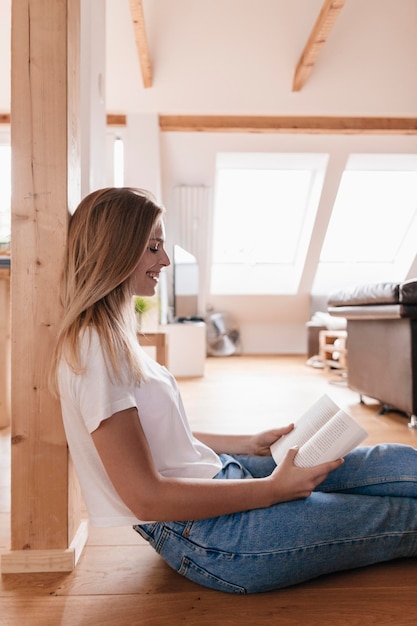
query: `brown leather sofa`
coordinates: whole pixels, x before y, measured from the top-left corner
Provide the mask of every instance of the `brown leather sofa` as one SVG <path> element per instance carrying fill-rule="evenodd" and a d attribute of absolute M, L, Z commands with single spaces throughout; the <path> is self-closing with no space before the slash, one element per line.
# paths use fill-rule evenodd
<path fill-rule="evenodd" d="M 331 315 L 344 316 L 347 320 L 348 387 L 359 392 L 361 401 L 363 395 L 376 399 L 382 404 L 382 412 L 397 410 L 409 416 L 409 427 L 417 428 L 417 279 L 412 279 L 401 283 L 390 282 L 362 285 L 352 289 L 341 290 L 331 294 L 328 299 L 328 311 Z"/>

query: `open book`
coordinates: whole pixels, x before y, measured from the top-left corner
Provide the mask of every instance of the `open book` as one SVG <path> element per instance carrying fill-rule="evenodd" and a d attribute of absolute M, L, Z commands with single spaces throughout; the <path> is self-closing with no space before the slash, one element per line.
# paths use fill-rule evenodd
<path fill-rule="evenodd" d="M 295 465 L 302 467 L 311 467 L 315 465 L 343 457 L 365 439 L 368 433 L 349 415 L 338 407 L 328 396 L 324 395 L 305 413 L 297 420 L 292 431 L 272 444 L 271 449 L 272 456 L 277 464 L 282 461 L 288 449 L 297 445 L 299 449 L 294 461 Z"/>

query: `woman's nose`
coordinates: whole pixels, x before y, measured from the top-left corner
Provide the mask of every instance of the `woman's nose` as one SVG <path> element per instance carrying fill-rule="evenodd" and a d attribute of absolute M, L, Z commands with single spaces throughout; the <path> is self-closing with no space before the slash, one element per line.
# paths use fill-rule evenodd
<path fill-rule="evenodd" d="M 163 250 L 163 256 L 161 262 L 161 264 L 165 266 L 169 266 L 171 262 L 169 257 L 165 250 Z"/>

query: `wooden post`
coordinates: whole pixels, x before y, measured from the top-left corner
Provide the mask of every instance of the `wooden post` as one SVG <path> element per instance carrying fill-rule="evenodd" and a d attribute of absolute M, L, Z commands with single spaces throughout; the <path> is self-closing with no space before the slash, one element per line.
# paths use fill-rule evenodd
<path fill-rule="evenodd" d="M 80 165 L 78 142 L 79 107 L 79 64 L 80 0 L 12 0 L 12 88 L 11 111 L 12 163 L 12 260 L 11 283 L 12 305 L 12 475 L 11 550 L 2 556 L 2 572 L 7 573 L 45 571 L 72 571 L 87 537 L 86 523 L 80 521 L 79 493 L 70 465 L 58 401 L 52 397 L 47 387 L 47 373 L 58 320 L 61 313 L 58 294 L 60 266 L 66 235 L 68 209 L 73 210 L 79 200 Z"/>

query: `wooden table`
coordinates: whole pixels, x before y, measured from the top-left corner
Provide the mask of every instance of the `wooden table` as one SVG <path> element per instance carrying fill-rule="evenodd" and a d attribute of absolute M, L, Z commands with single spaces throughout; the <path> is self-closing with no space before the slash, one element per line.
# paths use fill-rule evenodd
<path fill-rule="evenodd" d="M 168 364 L 168 337 L 166 333 L 161 331 L 162 332 L 152 332 L 138 333 L 138 338 L 139 342 L 142 347 L 153 346 L 156 348 L 156 361 L 162 365 L 167 366 Z"/>
<path fill-rule="evenodd" d="M 321 330 L 319 333 L 319 356 L 326 370 L 333 368 L 345 371 L 347 370 L 347 350 L 346 346 L 347 336 L 347 332 L 343 330 L 337 331 Z"/>

